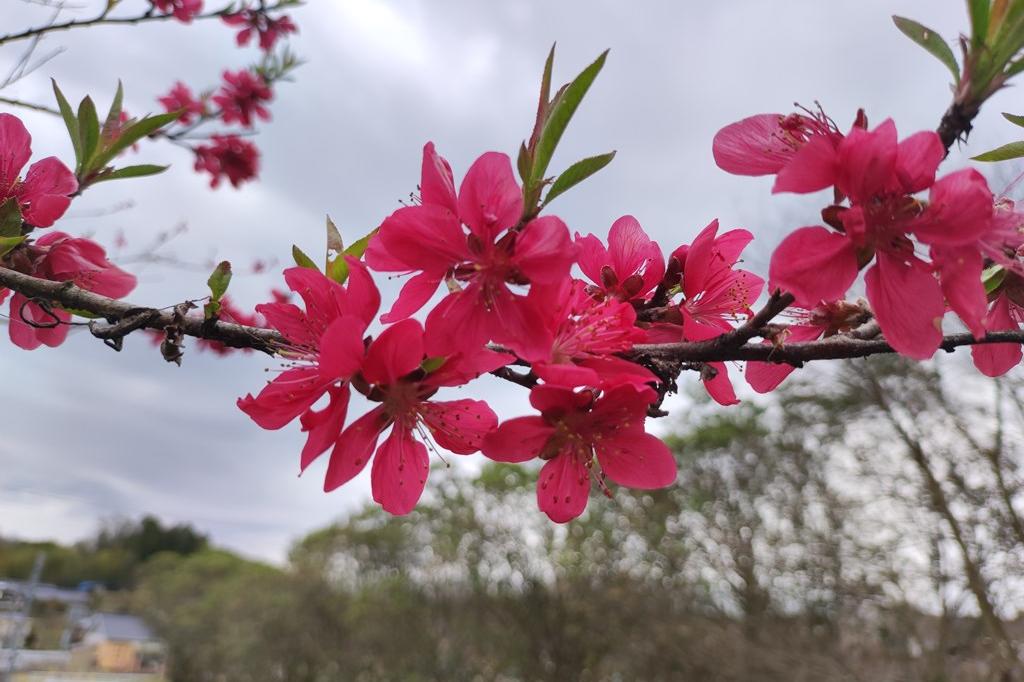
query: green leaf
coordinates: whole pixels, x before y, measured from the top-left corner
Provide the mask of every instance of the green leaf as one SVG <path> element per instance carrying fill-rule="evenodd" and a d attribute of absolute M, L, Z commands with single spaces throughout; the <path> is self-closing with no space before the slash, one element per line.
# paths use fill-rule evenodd
<path fill-rule="evenodd" d="M 77 116 L 79 124 L 79 132 L 81 144 L 81 158 L 78 170 L 83 174 L 87 173 L 92 168 L 91 161 L 99 143 L 100 135 L 100 130 L 97 112 L 94 104 L 90 97 L 86 96 L 79 105 Z"/>
<path fill-rule="evenodd" d="M 532 161 L 531 162 L 530 154 L 524 141 L 520 147 L 517 159 L 517 168 L 521 179 L 524 183 L 528 183 L 530 177 Z"/>
<path fill-rule="evenodd" d="M 344 250 L 344 254 L 359 259 L 363 256 L 368 247 L 370 240 L 379 232 L 379 227 L 374 229 L 369 233 L 355 242 L 346 249 Z"/>
<path fill-rule="evenodd" d="M 1005 269 L 999 265 L 994 265 L 985 269 L 982 274 L 982 281 L 985 288 L 986 294 L 992 294 L 1003 282 L 1007 273 Z"/>
<path fill-rule="evenodd" d="M 91 180 L 92 184 L 105 181 L 113 180 L 148 176 L 158 174 L 167 170 L 169 166 L 149 164 L 140 164 L 138 165 L 128 166 L 102 173 Z"/>
<path fill-rule="evenodd" d="M 292 255 L 295 262 L 298 266 L 312 269 L 319 272 L 319 269 L 315 262 L 296 245 L 292 245 Z"/>
<path fill-rule="evenodd" d="M 953 75 L 955 83 L 959 84 L 960 70 L 953 52 L 949 45 L 942 37 L 932 30 L 908 18 L 893 16 L 893 20 L 898 29 L 908 37 L 942 62 L 950 71 Z"/>
<path fill-rule="evenodd" d="M 444 356 L 439 356 L 435 357 L 428 357 L 423 360 L 421 364 L 421 369 L 428 374 L 435 371 L 445 364 L 447 358 Z"/>
<path fill-rule="evenodd" d="M 376 227 L 374 230 L 352 244 L 327 265 L 327 275 L 339 283 L 344 283 L 347 279 L 349 272 L 349 267 L 344 256 L 350 256 L 358 259 L 362 257 L 368 247 L 369 241 L 380 229 Z"/>
<path fill-rule="evenodd" d="M 1024 58 L 1022 58 L 1017 60 L 1010 63 L 1004 72 L 1007 78 L 1014 76 L 1024 71 Z"/>
<path fill-rule="evenodd" d="M 0 237 L 0 257 L 4 256 L 18 245 L 25 241 L 28 236 L 23 235 L 19 236 L 9 236 Z"/>
<path fill-rule="evenodd" d="M 122 111 L 123 101 L 123 85 L 119 79 L 116 93 L 103 125 L 102 132 L 102 136 L 104 140 L 110 140 L 113 135 L 120 125 L 120 119 Z"/>
<path fill-rule="evenodd" d="M 609 164 L 617 153 L 613 151 L 608 153 L 586 158 L 573 164 L 559 175 L 551 186 L 542 205 L 545 206 L 555 198 L 600 170 Z"/>
<path fill-rule="evenodd" d="M 989 162 L 994 162 L 1007 160 L 1017 158 L 1024 156 L 1024 140 L 1007 144 L 971 158 L 976 161 Z"/>
<path fill-rule="evenodd" d="M 207 283 L 211 293 L 210 299 L 204 306 L 204 315 L 205 319 L 210 319 L 219 313 L 221 305 L 221 300 L 227 290 L 232 277 L 231 264 L 227 261 L 222 261 L 216 267 L 208 279 Z"/>
<path fill-rule="evenodd" d="M 146 117 L 124 128 L 119 136 L 98 155 L 93 164 L 93 168 L 102 169 L 108 164 L 121 152 L 145 137 L 178 119 L 182 115 L 181 110 L 169 113 Z"/>
<path fill-rule="evenodd" d="M 548 116 L 550 108 L 553 103 L 550 96 L 551 85 L 553 69 L 553 62 L 555 53 L 556 43 L 553 43 L 545 62 L 542 78 L 534 127 L 530 137 L 529 148 L 531 151 L 535 149 L 545 122 Z M 526 179 L 524 176 L 524 183 Z"/>
<path fill-rule="evenodd" d="M 531 181 L 535 183 L 542 180 L 559 141 L 573 115 L 603 66 L 608 54 L 606 50 L 561 91 L 550 111 L 540 134 L 534 157 L 534 162 L 531 171 Z"/>
<path fill-rule="evenodd" d="M 990 0 L 968 0 L 968 6 L 972 29 L 972 45 L 977 48 L 984 44 L 986 36 L 988 31 Z"/>
<path fill-rule="evenodd" d="M 79 135 L 79 127 L 77 119 L 69 103 L 59 88 L 55 80 L 51 79 L 53 90 L 58 103 L 58 106 L 72 142 L 75 153 L 76 161 L 76 165 L 81 164 L 81 145 Z"/>
<path fill-rule="evenodd" d="M 15 197 L 11 197 L 4 202 L 0 207 L 0 237 L 11 238 L 21 236 L 21 232 L 23 219 L 19 203 Z"/>
<path fill-rule="evenodd" d="M 1014 124 L 1021 127 L 1024 127 L 1024 116 L 1020 115 L 1016 115 L 1004 112 L 1003 111 L 1002 115 L 1005 119 Z"/>

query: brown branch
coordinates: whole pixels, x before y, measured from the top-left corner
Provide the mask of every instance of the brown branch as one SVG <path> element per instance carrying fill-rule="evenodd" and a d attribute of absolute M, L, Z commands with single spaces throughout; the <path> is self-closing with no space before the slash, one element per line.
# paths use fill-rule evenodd
<path fill-rule="evenodd" d="M 218 321 L 210 322 L 198 316 L 179 319 L 173 310 L 145 307 L 99 295 L 80 288 L 69 282 L 57 282 L 37 278 L 0 266 L 0 286 L 19 292 L 28 297 L 52 302 L 66 309 L 87 312 L 107 321 L 94 320 L 88 327 L 95 337 L 108 341 L 138 329 L 163 330 L 168 327 L 179 326 L 181 332 L 189 336 L 217 341 L 234 348 L 250 348 L 273 354 L 287 345 L 287 341 L 276 330 Z"/>
<path fill-rule="evenodd" d="M 954 100 L 944 114 L 936 131 L 940 138 L 948 154 L 953 144 L 959 140 L 966 140 L 972 129 L 972 121 L 978 114 L 980 110 L 980 103 L 960 102 Z"/>

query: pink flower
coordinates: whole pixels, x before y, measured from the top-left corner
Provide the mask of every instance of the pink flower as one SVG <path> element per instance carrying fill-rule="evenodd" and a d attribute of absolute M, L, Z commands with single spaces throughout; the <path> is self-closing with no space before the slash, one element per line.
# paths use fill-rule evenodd
<path fill-rule="evenodd" d="M 615 221 L 610 229 L 607 250 L 598 238 L 592 234 L 582 237 L 577 232 L 575 241 L 579 251 L 578 263 L 586 276 L 606 295 L 618 297 L 622 300 L 646 299 L 660 282 L 665 273 L 664 258 L 658 244 L 651 240 L 634 217 L 627 215 Z"/>
<path fill-rule="evenodd" d="M 28 247 L 28 254 L 34 266 L 33 276 L 54 281 L 69 281 L 82 288 L 111 298 L 122 298 L 136 287 L 136 278 L 110 262 L 101 246 L 87 238 L 75 238 L 55 230 L 45 235 Z M 64 342 L 70 329 L 67 324 L 72 315 L 66 311 L 54 308 L 49 312 L 19 293 L 14 293 L 10 306 L 9 337 L 14 344 L 26 350 L 32 350 L 42 345 L 56 347 Z"/>
<path fill-rule="evenodd" d="M 669 449 L 660 439 L 644 431 L 646 409 L 656 395 L 652 389 L 639 390 L 632 386 L 620 386 L 601 394 L 591 390 L 575 392 L 567 388 L 542 385 L 531 389 L 530 403 L 542 414 L 507 420 L 483 439 L 482 451 L 488 457 L 499 462 L 523 462 L 535 458 L 545 460 L 538 482 L 537 497 L 539 508 L 558 524 L 577 518 L 585 509 L 589 495 L 591 477 L 595 478 L 600 489 L 609 494 L 604 479 L 632 488 L 651 489 L 667 487 L 676 480 L 676 463 Z"/>
<path fill-rule="evenodd" d="M 314 269 L 295 267 L 284 271 L 288 287 L 302 298 L 305 310 L 291 303 L 276 302 L 257 305 L 257 310 L 291 345 L 280 354 L 288 360 L 287 368 L 265 386 L 255 398 L 250 394 L 238 400 L 238 407 L 264 429 L 277 430 L 300 416 L 304 430 L 309 434 L 301 455 L 300 465 L 303 470 L 333 443 L 344 422 L 349 398 L 348 380 L 360 369 L 364 352 L 363 333 L 379 308 L 379 293 L 364 266 L 356 259 L 348 258 L 350 273 L 347 289 Z M 325 393 L 329 395 L 329 404 L 318 413 L 312 407 Z"/>
<path fill-rule="evenodd" d="M 750 306 L 759 297 L 764 285 L 763 279 L 748 271 L 734 269 L 742 251 L 754 237 L 747 230 L 735 229 L 718 236 L 718 221 L 714 220 L 700 232 L 691 245 L 679 247 L 671 256 L 679 262 L 682 270 L 682 290 L 685 298 L 679 307 L 683 322 L 681 329 L 678 325 L 659 324 L 652 327 L 651 342 L 700 341 L 714 338 L 731 330 L 735 321 L 751 314 Z M 723 406 L 738 403 L 724 362 L 710 362 L 702 378 L 709 395 Z"/>
<path fill-rule="evenodd" d="M 31 136 L 19 118 L 9 114 L 0 114 L 0 206 L 13 196 L 18 201 L 24 222 L 35 227 L 49 227 L 64 214 L 71 202 L 70 196 L 78 189 L 78 183 L 73 173 L 55 157 L 47 157 L 32 164 L 23 179 L 19 175 L 31 156 Z"/>
<path fill-rule="evenodd" d="M 875 255 L 876 263 L 866 273 L 867 295 L 886 339 L 902 354 L 919 359 L 931 357 L 941 341 L 941 322 L 945 309 L 942 292 L 932 273 L 932 266 L 915 255 L 914 246 L 907 234 L 916 230 L 938 232 L 937 227 L 915 223 L 921 208 L 909 195 L 931 186 L 944 150 L 935 132 L 920 132 L 898 144 L 895 125 L 889 119 L 870 132 L 856 127 L 841 141 L 831 157 L 797 167 L 795 159 L 786 169 L 792 174 L 784 187 L 776 182 L 776 191 L 808 192 L 834 185 L 839 193 L 849 198 L 852 206 L 838 213 L 844 234 L 834 233 L 822 227 L 804 227 L 790 234 L 773 253 L 769 272 L 771 282 L 807 304 L 843 298 L 857 276 L 861 261 Z"/>
<path fill-rule="evenodd" d="M 635 326 L 636 314 L 632 304 L 613 298 L 595 299 L 587 293 L 587 286 L 581 281 L 566 281 L 561 284 L 548 287 L 534 286 L 527 298 L 546 325 L 533 331 L 538 337 L 547 334 L 543 352 L 523 355 L 523 359 L 531 362 L 533 372 L 548 384 L 572 387 L 610 388 L 625 383 L 631 384 L 640 389 L 659 380 L 654 374 L 645 368 L 615 355 L 630 350 L 634 344 L 646 341 L 646 333 Z"/>
<path fill-rule="evenodd" d="M 1020 363 L 1022 358 L 1022 349 L 1020 343 L 1000 343 L 996 344 L 979 344 L 971 347 L 972 359 L 977 369 L 986 376 L 993 377 L 1001 376 Z M 1010 297 L 1021 287 L 1015 285 L 1013 289 L 1005 288 L 995 298 L 983 321 L 985 331 L 1019 331 L 1020 323 L 1024 318 L 1024 309 Z"/>
<path fill-rule="evenodd" d="M 492 340 L 526 352 L 537 342 L 533 332 L 542 324 L 526 301 L 526 297 L 509 288 L 533 283 L 556 284 L 567 277 L 576 253 L 565 224 L 555 216 L 537 218 L 520 227 L 522 192 L 514 178 L 509 157 L 499 153 L 484 153 L 469 169 L 456 196 L 450 167 L 429 142 L 424 149 L 420 205 L 402 208 L 385 219 L 366 254 L 367 263 L 376 270 L 416 273 L 404 286 L 390 312 L 381 318 L 387 322 L 401 320 L 421 309 L 444 279 L 453 291 L 432 310 L 427 319 L 427 351 L 432 355 L 445 355 L 457 351 L 468 351 Z"/>
<path fill-rule="evenodd" d="M 211 174 L 210 186 L 216 188 L 220 183 L 225 176 L 236 189 L 243 183 L 257 177 L 259 169 L 259 151 L 253 143 L 234 135 L 223 136 L 215 135 L 210 138 L 211 144 L 198 146 L 194 150 L 196 158 L 194 167 L 196 171 L 204 171 Z"/>
<path fill-rule="evenodd" d="M 423 329 L 417 320 L 405 319 L 385 329 L 367 348 L 358 379 L 360 390 L 379 405 L 337 434 L 324 484 L 325 491 L 331 491 L 355 477 L 372 457 L 371 484 L 374 499 L 389 513 L 403 515 L 412 511 L 421 496 L 429 470 L 427 447 L 422 441 L 428 433 L 438 445 L 458 454 L 470 454 L 480 449 L 483 437 L 497 425 L 497 417 L 485 402 L 476 400 L 435 401 L 430 399 L 441 387 L 461 384 L 480 374 L 506 364 L 510 357 L 483 349 L 475 355 L 449 357 L 437 371 L 427 372 L 422 368 L 425 358 Z M 389 426 L 391 433 L 378 448 L 378 439 Z"/>
<path fill-rule="evenodd" d="M 265 52 L 271 51 L 278 39 L 287 34 L 297 32 L 297 27 L 287 15 L 283 15 L 275 19 L 262 10 L 245 8 L 235 13 L 227 14 L 222 17 L 225 23 L 229 25 L 243 27 L 236 36 L 238 46 L 244 46 L 249 43 L 254 32 L 258 35 L 260 48 Z"/>
<path fill-rule="evenodd" d="M 195 17 L 201 13 L 203 6 L 203 0 L 151 0 L 153 7 L 165 14 L 173 14 L 175 18 L 184 23 L 190 23 Z"/>
<path fill-rule="evenodd" d="M 266 121 L 270 119 L 270 112 L 263 104 L 272 100 L 273 92 L 263 77 L 251 71 L 243 69 L 233 73 L 228 71 L 223 73 L 224 83 L 221 90 L 211 98 L 221 109 L 221 118 L 225 124 L 236 122 L 247 128 L 252 126 L 254 116 Z"/>
<path fill-rule="evenodd" d="M 205 104 L 194 97 L 189 87 L 179 80 L 166 95 L 158 99 L 167 112 L 184 111 L 177 121 L 183 125 L 188 125 L 205 114 Z"/>

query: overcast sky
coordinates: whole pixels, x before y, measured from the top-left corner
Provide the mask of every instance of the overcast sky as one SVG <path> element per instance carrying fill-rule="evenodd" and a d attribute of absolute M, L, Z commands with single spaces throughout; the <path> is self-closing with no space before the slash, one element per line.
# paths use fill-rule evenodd
<path fill-rule="evenodd" d="M 123 230 L 132 252 L 181 222 L 189 228 L 166 252 L 190 261 L 227 258 L 241 268 L 259 258 L 286 261 L 292 242 L 317 255 L 323 248 L 323 215 L 330 212 L 349 241 L 373 228 L 416 188 L 422 144 L 431 139 L 453 165 L 457 181 L 476 156 L 489 149 L 513 153 L 531 126 L 540 72 L 550 43 L 557 41 L 556 79 L 567 80 L 607 47 L 612 55 L 563 141 L 552 168 L 601 151 L 619 150 L 613 165 L 551 205 L 573 230 L 604 235 L 615 217 L 632 212 L 668 252 L 717 216 L 725 227 L 745 226 L 758 236 L 747 261 L 761 273 L 782 230 L 815 223 L 817 200 L 769 196 L 769 181 L 728 176 L 713 164 L 710 141 L 718 128 L 746 115 L 819 103 L 844 129 L 861 106 L 874 124 L 891 115 L 903 134 L 934 127 L 949 100 L 947 71 L 893 28 L 890 14 L 909 15 L 951 38 L 967 25 L 962 1 L 820 0 L 625 3 L 608 0 L 476 2 L 445 0 L 313 0 L 293 13 L 301 32 L 291 43 L 307 63 L 277 91 L 272 122 L 262 126 L 257 141 L 264 155 L 261 179 L 241 190 L 210 190 L 181 148 L 144 144 L 138 162 L 174 164 L 163 177 L 103 184 L 76 201 L 60 229 L 90 234 L 109 247 Z M 152 512 L 169 522 L 190 522 L 211 533 L 216 542 L 252 556 L 281 561 L 292 541 L 368 500 L 368 473 L 330 495 L 322 493 L 323 460 L 298 478 L 299 425 L 263 432 L 233 406 L 237 396 L 260 388 L 271 359 L 254 355 L 221 358 L 189 350 L 182 368 L 164 363 L 144 337 L 131 337 L 118 355 L 84 333 L 74 333 L 62 349 L 24 352 L 2 340 L 3 416 L 0 443 L 0 535 L 75 540 L 93 532 L 99 519 Z M 126 107 L 135 114 L 158 109 L 154 99 L 180 78 L 198 90 L 215 85 L 223 68 L 240 68 L 256 59 L 257 51 L 235 49 L 232 30 L 218 23 L 103 27 L 50 36 L 38 51 L 67 50 L 1 95 L 49 103 L 51 75 L 73 100 L 89 93 L 105 107 L 120 77 L 126 87 Z M 133 301 L 161 306 L 204 295 L 206 274 L 145 265 Z M 1019 91 L 1003 91 L 983 112 L 974 139 L 976 151 L 1000 143 L 1014 132 L 997 112 L 1024 110 Z M 58 119 L 19 111 L 33 134 L 35 157 L 53 154 L 69 160 L 70 145 Z M 22 0 L 1 0 L 4 32 L 46 21 L 48 10 Z M 492 381 L 477 386 L 505 417 L 525 410 L 525 393 Z M 250 307 L 281 281 L 272 275 L 235 278 L 231 293 Z M 5 73 L 20 54 L 21 44 L 0 48 L 0 70 Z M 82 0 L 66 16 L 93 17 L 101 3 Z M 118 13 L 139 13 L 143 0 L 124 0 Z M 132 208 L 98 216 L 130 199 Z"/>

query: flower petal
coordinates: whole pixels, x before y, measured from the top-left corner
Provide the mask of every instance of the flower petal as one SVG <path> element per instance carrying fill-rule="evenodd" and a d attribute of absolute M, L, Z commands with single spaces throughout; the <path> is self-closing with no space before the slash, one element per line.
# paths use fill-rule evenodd
<path fill-rule="evenodd" d="M 368 347 L 362 369 L 363 376 L 369 383 L 389 385 L 397 382 L 399 378 L 417 369 L 424 359 L 423 330 L 418 320 L 406 319 L 387 327 Z"/>
<path fill-rule="evenodd" d="M 480 450 L 484 436 L 495 429 L 498 423 L 497 416 L 485 401 L 467 399 L 451 401 L 425 401 L 420 404 L 419 412 L 437 443 L 443 447 L 457 454 L 470 454 Z"/>
<path fill-rule="evenodd" d="M 915 359 L 929 359 L 937 349 L 942 340 L 941 321 L 945 311 L 945 306 L 939 284 L 931 274 L 909 264 L 886 252 L 878 252 L 876 264 L 868 270 L 865 279 L 868 299 L 886 340 L 897 352 Z"/>
<path fill-rule="evenodd" d="M 731 124 L 718 131 L 713 139 L 713 153 L 716 164 L 722 169 L 732 174 L 752 176 L 767 175 L 778 173 L 794 155 L 794 148 L 785 142 L 786 134 L 780 124 L 784 117 L 780 114 L 758 114 Z"/>
<path fill-rule="evenodd" d="M 485 456 L 496 461 L 514 463 L 525 462 L 538 456 L 555 431 L 541 416 L 525 416 L 507 420 L 483 438 L 481 449 Z"/>
<path fill-rule="evenodd" d="M 794 295 L 799 303 L 811 308 L 822 300 L 834 300 L 843 298 L 857 276 L 858 270 L 856 251 L 852 242 L 844 236 L 819 226 L 799 228 L 785 238 L 772 254 L 769 269 L 770 289 L 779 288 Z"/>
<path fill-rule="evenodd" d="M 280 429 L 307 410 L 320 398 L 327 389 L 329 383 L 322 380 L 317 369 L 313 367 L 300 367 L 284 371 L 264 387 L 255 398 L 250 394 L 237 401 L 237 406 L 262 428 L 270 430 Z"/>
<path fill-rule="evenodd" d="M 589 471 L 580 457 L 568 450 L 564 450 L 546 463 L 539 474 L 537 493 L 538 507 L 555 523 L 564 523 L 578 517 L 584 510 L 587 504 L 590 487 Z"/>
<path fill-rule="evenodd" d="M 459 217 L 482 241 L 491 242 L 497 234 L 515 225 L 519 220 L 523 211 L 522 191 L 515 179 L 510 159 L 507 155 L 496 152 L 489 152 L 480 156 L 472 165 L 464 178 L 459 191 Z"/>
<path fill-rule="evenodd" d="M 328 389 L 330 399 L 328 404 L 323 410 L 317 411 L 310 409 L 300 416 L 301 430 L 309 434 L 300 456 L 300 471 L 304 471 L 314 460 L 336 442 L 343 428 L 350 397 L 350 391 L 347 384 L 340 386 L 333 386 Z"/>
<path fill-rule="evenodd" d="M 779 171 L 772 189 L 773 193 L 789 192 L 798 193 L 812 193 L 836 184 L 839 170 L 838 163 L 838 155 L 834 140 L 828 135 L 814 135 L 799 149 L 789 162 Z"/>
<path fill-rule="evenodd" d="M 3 112 L 0 116 L 0 197 L 5 198 L 11 195 L 11 190 L 31 155 L 31 137 L 27 129 L 18 117 Z"/>
<path fill-rule="evenodd" d="M 971 349 L 972 359 L 977 369 L 983 374 L 990 377 L 1000 377 L 1021 362 L 1022 356 L 1022 349 L 1019 343 L 975 344 Z M 1019 331 L 1019 325 L 1011 314 L 1009 297 L 1002 293 L 996 299 L 985 320 L 985 327 L 987 331 Z"/>
<path fill-rule="evenodd" d="M 676 461 L 667 445 L 660 439 L 648 433 L 625 433 L 596 442 L 595 448 L 602 471 L 614 482 L 627 487 L 641 489 L 654 489 L 666 487 L 675 482 L 677 473 Z"/>
<path fill-rule="evenodd" d="M 576 248 L 570 237 L 568 229 L 563 221 L 555 216 L 544 216 L 531 221 L 525 226 L 516 239 L 513 261 L 522 273 L 533 282 L 552 284 L 560 282 L 567 277 L 573 263 L 576 259 Z"/>
<path fill-rule="evenodd" d="M 412 436 L 412 432 L 396 424 L 388 437 L 376 452 L 371 473 L 371 485 L 374 500 L 380 504 L 385 511 L 395 515 L 404 515 L 412 511 L 422 494 L 429 471 L 429 460 L 426 447 Z"/>
<path fill-rule="evenodd" d="M 420 194 L 423 204 L 433 204 L 441 206 L 451 211 L 454 216 L 458 214 L 458 204 L 455 192 L 452 170 L 446 159 L 437 154 L 433 143 L 429 142 L 424 146 L 422 164 Z"/>
<path fill-rule="evenodd" d="M 324 491 L 329 492 L 349 481 L 361 472 L 373 454 L 380 434 L 388 424 L 388 419 L 383 409 L 378 407 L 365 414 L 347 427 L 339 436 L 331 453 L 324 483 Z"/>

